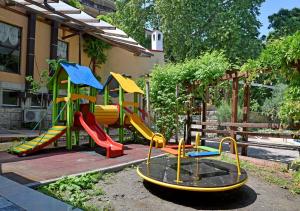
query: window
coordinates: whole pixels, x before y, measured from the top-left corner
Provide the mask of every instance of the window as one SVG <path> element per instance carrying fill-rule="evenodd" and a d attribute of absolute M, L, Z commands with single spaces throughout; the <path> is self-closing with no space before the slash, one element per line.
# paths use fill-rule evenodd
<path fill-rule="evenodd" d="M 45 108 L 47 103 L 47 94 L 41 95 L 43 94 L 39 94 L 35 95 L 32 95 L 31 98 L 31 107 L 41 107 Z M 43 96 L 43 102 L 41 102 L 42 98 Z"/>
<path fill-rule="evenodd" d="M 3 90 L 3 99 L 2 101 L 4 106 L 18 106 L 20 105 L 20 101 L 19 94 L 17 91 L 7 90 Z"/>
<path fill-rule="evenodd" d="M 153 34 L 153 41 L 155 41 L 155 34 Z"/>
<path fill-rule="evenodd" d="M 158 41 L 162 40 L 161 39 L 161 34 L 158 34 Z"/>
<path fill-rule="evenodd" d="M 1 22 L 0 23 L 0 71 L 2 71 L 14 73 L 19 73 L 20 71 L 20 58 L 21 46 L 20 42 L 21 38 L 21 28 L 8 24 Z"/>
<path fill-rule="evenodd" d="M 58 40 L 57 56 L 60 59 L 64 59 L 68 60 L 68 43 L 63 41 Z"/>

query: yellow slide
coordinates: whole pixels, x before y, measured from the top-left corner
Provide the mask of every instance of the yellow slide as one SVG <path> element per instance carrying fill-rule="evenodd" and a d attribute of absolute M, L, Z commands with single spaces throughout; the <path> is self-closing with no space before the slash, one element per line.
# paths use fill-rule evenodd
<path fill-rule="evenodd" d="M 163 147 L 164 145 L 165 140 L 163 136 L 162 135 L 157 133 L 153 133 L 145 124 L 140 118 L 137 114 L 132 114 L 126 113 L 126 119 L 127 117 L 130 123 L 142 136 L 151 141 L 151 140 L 154 135 L 154 140 L 156 148 L 157 147 Z"/>

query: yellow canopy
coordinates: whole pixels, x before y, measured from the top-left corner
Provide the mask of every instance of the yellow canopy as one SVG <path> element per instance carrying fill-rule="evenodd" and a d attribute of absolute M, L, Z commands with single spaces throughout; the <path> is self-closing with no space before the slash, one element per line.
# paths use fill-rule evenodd
<path fill-rule="evenodd" d="M 130 93 L 137 93 L 144 94 L 144 93 L 137 85 L 132 79 L 128 78 L 126 78 L 120 74 L 112 72 L 110 72 L 110 73 L 124 90 L 125 92 Z"/>

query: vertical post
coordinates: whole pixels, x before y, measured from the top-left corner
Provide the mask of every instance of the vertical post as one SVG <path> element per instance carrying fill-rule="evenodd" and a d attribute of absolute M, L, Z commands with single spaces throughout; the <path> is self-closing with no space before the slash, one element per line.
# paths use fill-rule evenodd
<path fill-rule="evenodd" d="M 205 92 L 202 102 L 202 116 L 201 120 L 202 122 L 206 122 L 207 118 L 206 116 L 207 114 L 207 102 L 209 90 L 208 86 L 205 91 Z M 201 132 L 201 137 L 204 138 L 205 138 L 206 134 L 204 131 Z M 203 138 L 201 141 L 201 145 L 204 146 L 205 146 L 205 141 Z M 202 125 L 201 128 L 203 130 L 205 130 L 206 129 L 206 125 Z"/>
<path fill-rule="evenodd" d="M 250 103 L 250 88 L 249 84 L 245 81 L 244 88 L 243 105 L 243 123 L 247 123 L 249 119 Z M 245 156 L 247 155 L 247 147 L 242 147 L 242 149 L 241 154 Z M 246 141 L 248 141 L 248 135 L 244 134 L 243 136 L 243 140 Z M 243 131 L 247 131 L 247 127 L 243 127 Z"/>
<path fill-rule="evenodd" d="M 53 81 L 53 97 L 52 102 L 53 100 L 52 107 L 52 126 L 56 125 L 57 121 L 58 110 L 58 106 L 56 102 L 57 97 L 58 93 L 58 84 L 57 86 L 58 81 L 58 77 L 56 76 Z"/>
<path fill-rule="evenodd" d="M 70 150 L 72 149 L 72 133 L 71 129 L 73 117 L 72 110 L 73 110 L 72 105 L 73 103 L 71 99 L 72 91 L 72 84 L 69 76 L 68 79 L 68 93 L 67 98 L 68 96 L 67 109 L 67 132 L 66 136 L 67 140 L 67 149 Z"/>
<path fill-rule="evenodd" d="M 79 51 L 78 58 L 79 56 L 78 61 L 79 65 L 81 65 L 82 61 L 81 55 L 82 47 L 82 34 L 83 33 L 79 32 Z"/>
<path fill-rule="evenodd" d="M 108 105 L 109 101 L 109 93 L 108 86 L 107 84 L 104 88 L 104 105 Z M 108 135 L 109 133 L 109 127 L 108 125 L 105 129 L 105 131 Z"/>
<path fill-rule="evenodd" d="M 96 96 L 97 94 L 97 90 L 94 88 L 90 87 L 90 96 Z M 90 102 L 90 108 L 89 108 L 91 113 L 94 113 L 95 109 L 95 103 Z M 91 138 L 90 136 L 89 141 L 90 147 L 93 148 L 95 147 L 95 143 Z"/>
<path fill-rule="evenodd" d="M 151 126 L 151 121 L 150 116 L 151 118 L 150 109 L 150 86 L 149 79 L 146 79 L 146 87 L 145 85 L 146 93 L 146 109 L 149 116 L 148 121 L 148 125 Z"/>
<path fill-rule="evenodd" d="M 124 126 L 123 128 L 124 122 L 124 111 L 123 106 L 124 96 L 124 92 L 121 86 L 119 84 L 119 101 L 120 111 L 120 115 L 119 120 L 120 118 L 119 134 L 119 142 L 123 142 L 124 140 Z"/>
<path fill-rule="evenodd" d="M 79 146 L 79 129 L 76 129 L 75 134 L 75 145 Z M 80 101 L 78 98 L 76 101 L 76 111 L 80 111 Z M 78 94 L 79 94 L 79 85 L 75 85 L 75 93 Z"/>
<path fill-rule="evenodd" d="M 236 123 L 238 119 L 237 120 L 238 116 L 238 81 L 237 72 L 235 72 L 234 75 L 232 85 L 232 103 L 231 119 L 231 123 Z M 231 130 L 231 137 L 236 140 L 236 135 L 235 131 L 237 130 L 237 127 L 233 127 L 232 125 Z M 235 154 L 233 145 L 231 143 L 230 147 L 230 151 Z"/>
<path fill-rule="evenodd" d="M 137 114 L 138 112 L 138 94 L 136 93 L 134 93 L 134 107 L 133 112 Z"/>
<path fill-rule="evenodd" d="M 32 13 L 30 13 L 28 17 L 28 22 L 27 41 L 27 47 L 26 66 L 26 76 L 30 76 L 34 77 L 34 67 L 35 49 L 35 41 L 36 23 L 36 14 Z M 25 85 L 26 87 L 26 92 L 29 88 L 30 90 L 30 84 L 27 80 Z"/>
<path fill-rule="evenodd" d="M 179 123 L 178 114 L 178 104 L 179 90 L 178 84 L 176 84 L 176 89 L 175 93 L 176 99 L 176 129 L 175 140 L 177 144 L 178 142 L 178 121 Z"/>

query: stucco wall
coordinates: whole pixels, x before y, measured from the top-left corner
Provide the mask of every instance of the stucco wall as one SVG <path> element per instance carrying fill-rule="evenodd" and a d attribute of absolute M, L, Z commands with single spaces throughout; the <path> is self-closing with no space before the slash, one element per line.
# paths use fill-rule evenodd
<path fill-rule="evenodd" d="M 133 79 L 138 78 L 147 74 L 151 72 L 155 64 L 164 64 L 164 56 L 163 52 L 151 52 L 155 55 L 151 57 L 146 57 L 136 56 L 132 53 L 118 47 L 113 47 L 107 51 L 107 58 L 108 58 L 105 64 L 101 67 L 101 71 L 99 73 L 101 77 L 101 78 L 106 79 L 111 71 L 123 74 L 130 75 Z"/>

